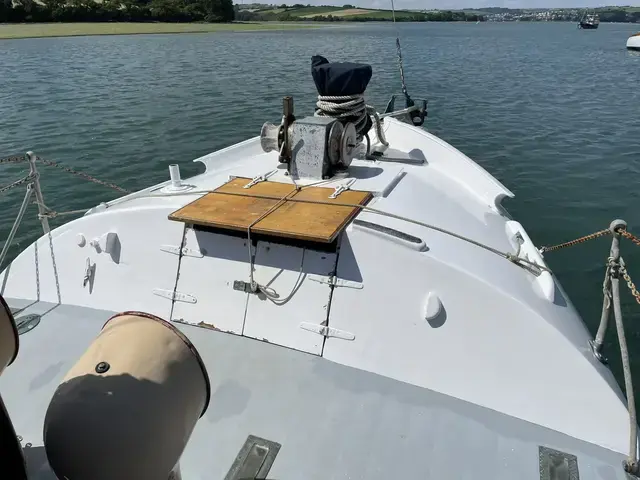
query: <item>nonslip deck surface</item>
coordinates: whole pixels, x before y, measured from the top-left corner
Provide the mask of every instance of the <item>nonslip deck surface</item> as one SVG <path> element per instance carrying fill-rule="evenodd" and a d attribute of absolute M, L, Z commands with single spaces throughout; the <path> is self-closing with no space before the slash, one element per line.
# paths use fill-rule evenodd
<path fill-rule="evenodd" d="M 332 242 L 347 224 L 356 216 L 360 209 L 356 207 L 342 206 L 338 204 L 365 205 L 372 197 L 371 192 L 352 190 L 344 191 L 335 199 L 329 198 L 335 189 L 322 187 L 305 187 L 297 191 L 294 185 L 276 182 L 261 182 L 248 188 L 244 188 L 252 179 L 238 177 L 231 180 L 217 189 L 169 215 L 168 219 L 196 225 L 239 231 L 246 231 L 250 226 L 252 232 L 287 238 L 326 243 Z M 330 202 L 337 205 L 305 203 L 290 201 L 281 201 L 284 197 L 288 199 Z"/>
<path fill-rule="evenodd" d="M 197 348 L 205 363 L 211 381 L 211 400 L 206 413 L 199 421 L 180 460 L 182 478 L 192 480 L 223 480 L 248 436 L 253 435 L 282 444 L 267 478 L 271 480 L 480 480 L 537 480 L 553 477 L 540 475 L 539 447 L 544 446 L 577 456 L 580 480 L 623 480 L 627 478 L 622 467 L 623 455 L 516 418 L 439 393 L 290 349 L 239 336 L 186 325 L 176 324 Z M 17 434 L 21 436 L 24 449 L 30 480 L 55 480 L 43 449 L 43 427 L 46 410 L 56 388 L 114 312 L 67 305 L 6 299 L 10 307 L 27 308 L 16 316 L 38 313 L 43 315 L 41 322 L 31 331 L 20 336 L 20 348 L 17 359 L 0 377 L 0 390 Z M 1 479 L 12 480 L 0 474 Z"/>

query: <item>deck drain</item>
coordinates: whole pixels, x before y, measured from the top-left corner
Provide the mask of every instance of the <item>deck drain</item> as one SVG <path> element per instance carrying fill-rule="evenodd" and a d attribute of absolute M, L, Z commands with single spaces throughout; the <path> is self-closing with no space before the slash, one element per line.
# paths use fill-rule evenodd
<path fill-rule="evenodd" d="M 16 323 L 17 330 L 19 335 L 21 335 L 33 329 L 39 324 L 41 319 L 41 315 L 35 314 L 28 314 L 15 319 Z"/>

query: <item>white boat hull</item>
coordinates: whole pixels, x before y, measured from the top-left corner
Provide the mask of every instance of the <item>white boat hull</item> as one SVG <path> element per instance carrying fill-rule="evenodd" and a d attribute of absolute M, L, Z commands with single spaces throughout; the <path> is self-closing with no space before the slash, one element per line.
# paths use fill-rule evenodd
<path fill-rule="evenodd" d="M 273 169 L 278 155 L 263 152 L 257 137 L 199 159 L 207 171 L 187 181 L 195 189 L 178 195 L 163 194 L 164 184 L 121 198 L 53 231 L 50 245 L 47 235 L 25 250 L 13 262 L 2 277 L 4 297 L 34 299 L 111 311 L 139 310 L 184 323 L 205 326 L 315 354 L 331 361 L 442 393 L 620 452 L 625 450 L 629 416 L 612 374 L 592 356 L 588 342 L 592 338 L 552 275 L 546 271 L 537 276 L 492 253 L 464 241 L 412 223 L 362 211 L 357 219 L 421 239 L 426 248 L 416 248 L 399 238 L 356 224 L 346 230 L 338 257 L 281 245 L 257 242 L 255 279 L 285 295 L 307 267 L 312 281 L 305 281 L 292 300 L 279 307 L 232 288 L 235 281 L 248 278 L 246 239 L 196 231 L 166 217 L 232 177 L 252 178 Z M 352 188 L 373 193 L 372 207 L 446 229 L 504 252 L 515 252 L 542 266 L 546 265 L 523 227 L 503 210 L 501 200 L 514 195 L 482 168 L 447 143 L 421 129 L 387 118 L 384 130 L 391 146 L 386 155 L 423 163 L 354 161 L 351 170 L 357 181 Z M 301 322 L 319 326 L 325 319 L 341 335 L 324 339 Z M 94 247 L 111 232 L 118 235 L 118 250 L 108 254 Z M 331 272 L 335 264 L 337 281 L 346 284 L 332 293 L 319 274 Z M 292 182 L 280 169 L 269 181 Z M 180 244 L 189 251 L 179 260 Z M 340 179 L 325 184 L 332 188 Z M 87 274 L 87 264 L 95 273 Z"/>
<path fill-rule="evenodd" d="M 626 45 L 627 49 L 640 51 L 640 33 L 634 35 L 629 38 Z"/>

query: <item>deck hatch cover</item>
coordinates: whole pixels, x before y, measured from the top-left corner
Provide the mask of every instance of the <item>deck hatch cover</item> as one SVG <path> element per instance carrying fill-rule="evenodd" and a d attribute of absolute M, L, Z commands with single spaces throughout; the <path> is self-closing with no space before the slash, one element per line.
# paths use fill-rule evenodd
<path fill-rule="evenodd" d="M 251 435 L 249 435 L 230 469 L 225 477 L 226 480 L 266 479 L 268 474 L 281 446 L 280 444 L 275 442 Z"/>
<path fill-rule="evenodd" d="M 577 456 L 569 454 L 543 446 L 539 446 L 539 458 L 540 480 L 579 480 L 579 474 L 577 460 Z"/>
<path fill-rule="evenodd" d="M 258 183 L 246 189 L 246 185 L 251 183 L 251 179 L 237 177 L 169 215 L 169 219 L 202 227 L 214 228 L 229 232 L 240 232 L 246 235 L 250 227 L 252 233 L 267 235 L 286 239 L 324 244 L 331 244 L 350 222 L 360 211 L 360 205 L 365 206 L 373 196 L 369 191 L 349 190 L 342 192 L 338 198 L 329 198 L 334 192 L 333 188 L 309 186 L 299 189 L 291 184 L 268 181 Z"/>

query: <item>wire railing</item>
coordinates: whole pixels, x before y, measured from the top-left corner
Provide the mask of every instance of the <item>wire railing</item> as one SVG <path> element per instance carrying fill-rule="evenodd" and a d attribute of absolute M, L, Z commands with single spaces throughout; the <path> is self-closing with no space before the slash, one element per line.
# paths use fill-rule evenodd
<path fill-rule="evenodd" d="M 40 174 L 37 167 L 38 163 L 46 166 L 53 167 L 96 184 L 101 185 L 127 195 L 131 192 L 115 184 L 100 180 L 88 174 L 76 170 L 59 163 L 39 157 L 30 151 L 22 155 L 16 155 L 0 158 L 0 165 L 7 164 L 17 164 L 26 163 L 30 170 L 22 177 L 4 185 L 0 185 L 0 194 L 4 193 L 19 187 L 26 185 L 26 191 L 25 196 L 0 253 L 0 269 L 4 263 L 17 232 L 24 218 L 29 205 L 34 204 L 38 207 L 38 219 L 41 224 L 44 234 L 50 234 L 49 218 L 52 218 L 86 213 L 88 209 L 82 209 L 58 212 L 50 208 L 45 204 L 40 183 Z"/>

